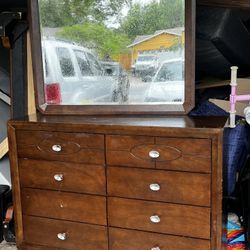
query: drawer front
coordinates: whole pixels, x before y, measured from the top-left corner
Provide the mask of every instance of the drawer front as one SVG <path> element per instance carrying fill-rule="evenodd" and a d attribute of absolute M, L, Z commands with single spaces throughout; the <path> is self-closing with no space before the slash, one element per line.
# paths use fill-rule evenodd
<path fill-rule="evenodd" d="M 176 149 L 181 151 L 183 155 L 193 155 L 198 157 L 211 158 L 211 141 L 208 139 L 201 139 L 181 138 L 172 138 L 160 137 L 156 137 L 156 144 L 159 145 L 165 145 Z M 168 156 L 166 156 L 167 160 Z"/>
<path fill-rule="evenodd" d="M 90 223 L 102 225 L 106 225 L 106 198 L 102 197 L 95 196 L 61 192 L 51 191 L 47 191 L 35 189 L 24 188 L 22 191 L 22 202 L 23 214 L 28 215 L 46 217 L 73 221 Z"/>
<path fill-rule="evenodd" d="M 129 166 L 133 166 L 145 168 L 155 168 L 155 161 L 149 158 L 148 153 L 151 149 L 149 146 L 147 150 L 143 149 L 145 151 L 140 150 L 140 156 L 136 157 L 131 151 L 138 148 L 140 149 L 142 145 L 145 146 L 154 144 L 154 137 L 136 136 L 120 136 L 110 135 L 106 137 L 107 149 L 107 163 L 111 165 Z"/>
<path fill-rule="evenodd" d="M 22 158 L 40 159 L 47 160 L 67 161 L 81 163 L 104 164 L 104 136 L 100 135 L 89 134 L 79 133 L 65 133 L 55 132 L 33 131 L 17 131 L 17 144 L 18 156 Z"/>
<path fill-rule="evenodd" d="M 105 227 L 101 226 L 88 225 L 80 223 L 40 218 L 33 217 L 27 216 L 23 216 L 24 238 L 25 243 L 37 244 L 63 249 L 74 250 L 91 250 L 95 249 L 102 250 L 108 250 L 107 231 Z M 95 246 L 95 248 L 92 247 Z"/>
<path fill-rule="evenodd" d="M 107 142 L 106 142 L 108 150 L 126 151 L 130 151 L 130 149 L 136 146 L 151 144 L 154 144 L 155 140 L 154 137 L 144 136 L 124 136 L 112 135 L 108 135 L 107 138 Z"/>
<path fill-rule="evenodd" d="M 170 202 L 195 205 L 210 206 L 210 174 L 199 174 L 168 171 L 155 170 L 112 167 L 108 167 L 108 193 L 110 196 L 114 196 L 149 200 Z"/>
<path fill-rule="evenodd" d="M 183 205 L 171 204 L 164 203 L 143 201 L 115 198 L 108 198 L 109 222 L 110 226 L 130 229 L 134 229 L 162 233 L 206 239 L 210 239 L 210 209 L 206 208 Z"/>
<path fill-rule="evenodd" d="M 135 137 L 129 136 L 108 135 L 107 138 L 107 164 L 114 166 L 123 166 L 147 168 L 153 168 L 174 170 L 209 173 L 211 172 L 211 142 L 207 139 L 196 139 L 174 138 L 158 138 L 139 136 Z"/>
<path fill-rule="evenodd" d="M 50 161 L 19 159 L 19 167 L 20 181 L 21 187 L 25 187 L 46 189 L 66 191 L 95 194 L 106 195 L 106 186 L 105 167 L 98 165 L 87 165 L 72 163 Z M 38 173 L 43 173 L 39 175 Z"/>
<path fill-rule="evenodd" d="M 120 229 L 110 228 L 109 231 L 109 235 L 110 249 L 113 250 L 170 250 L 174 249 L 175 250 L 188 250 L 192 249 L 199 250 L 206 250 L 210 249 L 210 240 L 205 240 L 190 238 L 174 236 L 143 232 L 137 231 Z"/>

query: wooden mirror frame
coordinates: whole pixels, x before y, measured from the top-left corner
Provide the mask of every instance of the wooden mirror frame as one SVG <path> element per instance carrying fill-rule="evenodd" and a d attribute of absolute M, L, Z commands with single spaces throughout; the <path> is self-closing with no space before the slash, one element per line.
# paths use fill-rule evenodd
<path fill-rule="evenodd" d="M 197 0 L 197 5 L 202 5 L 214 7 L 232 8 L 247 9 L 249 9 L 250 7 L 250 1 L 248 0 L 236 0 L 238 1 L 230 0 Z"/>
<path fill-rule="evenodd" d="M 179 104 L 171 105 L 167 104 L 157 105 L 152 104 L 150 105 L 145 104 L 139 105 L 94 105 L 50 105 L 46 104 L 45 97 L 43 71 L 41 41 L 40 24 L 38 0 L 28 0 L 29 6 L 29 18 L 31 38 L 32 60 L 33 65 L 34 81 L 36 105 L 37 108 L 42 114 L 51 115 L 65 114 L 70 115 L 109 115 L 114 114 L 118 115 L 127 114 L 186 114 L 194 107 L 195 86 L 195 0 L 185 0 L 185 100 L 183 104 Z"/>

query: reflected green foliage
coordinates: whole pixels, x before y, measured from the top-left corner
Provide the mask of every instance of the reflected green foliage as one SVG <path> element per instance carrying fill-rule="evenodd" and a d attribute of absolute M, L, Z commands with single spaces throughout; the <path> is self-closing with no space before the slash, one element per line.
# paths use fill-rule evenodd
<path fill-rule="evenodd" d="M 71 5 L 70 0 L 39 0 L 40 14 L 41 23 L 42 27 L 52 27 L 50 28 L 60 27 L 73 24 L 74 20 L 73 13 L 72 15 L 71 9 Z"/>
<path fill-rule="evenodd" d="M 108 19 L 112 16 L 119 15 L 124 6 L 130 6 L 132 1 L 133 0 L 39 0 L 39 3 L 41 15 L 41 22 L 44 27 L 60 27 L 68 25 L 72 25 L 78 23 L 82 23 L 88 21 L 93 21 L 101 23 Z"/>
<path fill-rule="evenodd" d="M 117 34 L 110 29 L 101 24 L 93 23 L 87 23 L 70 26 L 64 27 L 63 31 L 57 33 L 57 37 L 76 42 L 76 43 L 88 48 L 94 49 L 102 58 L 116 54 L 128 52 L 127 45 L 131 42 L 126 35 L 121 34 Z"/>
<path fill-rule="evenodd" d="M 59 27 L 63 27 L 63 31 L 58 34 L 59 38 L 70 40 L 89 48 L 95 49 L 101 57 L 127 52 L 127 45 L 138 35 L 142 35 L 153 34 L 156 30 L 160 30 L 175 27 L 184 26 L 184 0 L 162 0 L 158 1 L 154 0 L 146 5 L 138 4 L 132 4 L 132 0 L 39 0 L 41 23 L 42 27 L 48 27 L 52 28 Z M 121 27 L 117 30 L 106 27 L 107 22 L 114 16 L 116 20 L 120 20 L 122 9 L 124 10 L 124 6 L 129 9 L 127 16 L 120 21 Z"/>
<path fill-rule="evenodd" d="M 158 1 L 153 1 L 149 4 L 145 6 L 138 4 L 133 5 L 129 12 L 127 17 L 122 21 L 121 26 L 121 31 L 127 34 L 130 38 L 134 39 L 138 35 L 142 35 L 153 34 L 157 30 L 161 30 L 171 28 L 184 26 L 184 0 L 162 0 Z"/>

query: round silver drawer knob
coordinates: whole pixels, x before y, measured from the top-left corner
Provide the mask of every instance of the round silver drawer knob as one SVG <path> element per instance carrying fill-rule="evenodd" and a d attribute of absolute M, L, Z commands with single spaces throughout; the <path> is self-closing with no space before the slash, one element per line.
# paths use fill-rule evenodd
<path fill-rule="evenodd" d="M 58 233 L 57 236 L 58 239 L 64 241 L 67 239 L 66 233 Z"/>
<path fill-rule="evenodd" d="M 61 152 L 62 150 L 62 149 L 61 145 L 53 145 L 52 148 L 53 151 L 56 152 Z"/>
<path fill-rule="evenodd" d="M 150 190 L 155 192 L 160 191 L 160 187 L 161 189 L 160 185 L 155 183 L 156 184 L 150 184 Z"/>
<path fill-rule="evenodd" d="M 64 178 L 63 174 L 57 174 L 55 175 L 54 176 L 54 180 L 58 182 L 62 182 Z"/>
<path fill-rule="evenodd" d="M 160 223 L 161 220 L 159 216 L 158 215 L 154 215 L 150 217 L 150 221 L 153 223 L 157 224 Z"/>
<path fill-rule="evenodd" d="M 154 247 L 152 248 L 150 249 L 152 250 L 162 250 L 158 247 Z"/>
<path fill-rule="evenodd" d="M 157 151 L 152 150 L 152 151 L 149 152 L 149 157 L 153 159 L 156 159 L 160 157 L 160 153 Z"/>

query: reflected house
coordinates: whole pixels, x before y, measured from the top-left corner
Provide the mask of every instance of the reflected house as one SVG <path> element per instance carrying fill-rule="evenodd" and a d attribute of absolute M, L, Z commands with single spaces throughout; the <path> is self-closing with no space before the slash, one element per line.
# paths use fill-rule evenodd
<path fill-rule="evenodd" d="M 132 60 L 131 59 L 132 64 L 134 64 L 138 58 L 139 54 L 146 53 L 151 53 L 165 51 L 169 50 L 177 45 L 178 45 L 183 48 L 184 48 L 184 38 L 185 34 L 184 31 L 184 27 L 178 27 L 176 28 L 161 30 L 156 31 L 155 33 L 151 35 L 147 35 L 137 36 L 132 44 L 129 45 L 128 48 L 131 48 Z M 170 56 L 173 57 L 178 57 L 181 55 L 176 55 L 178 56 Z"/>

